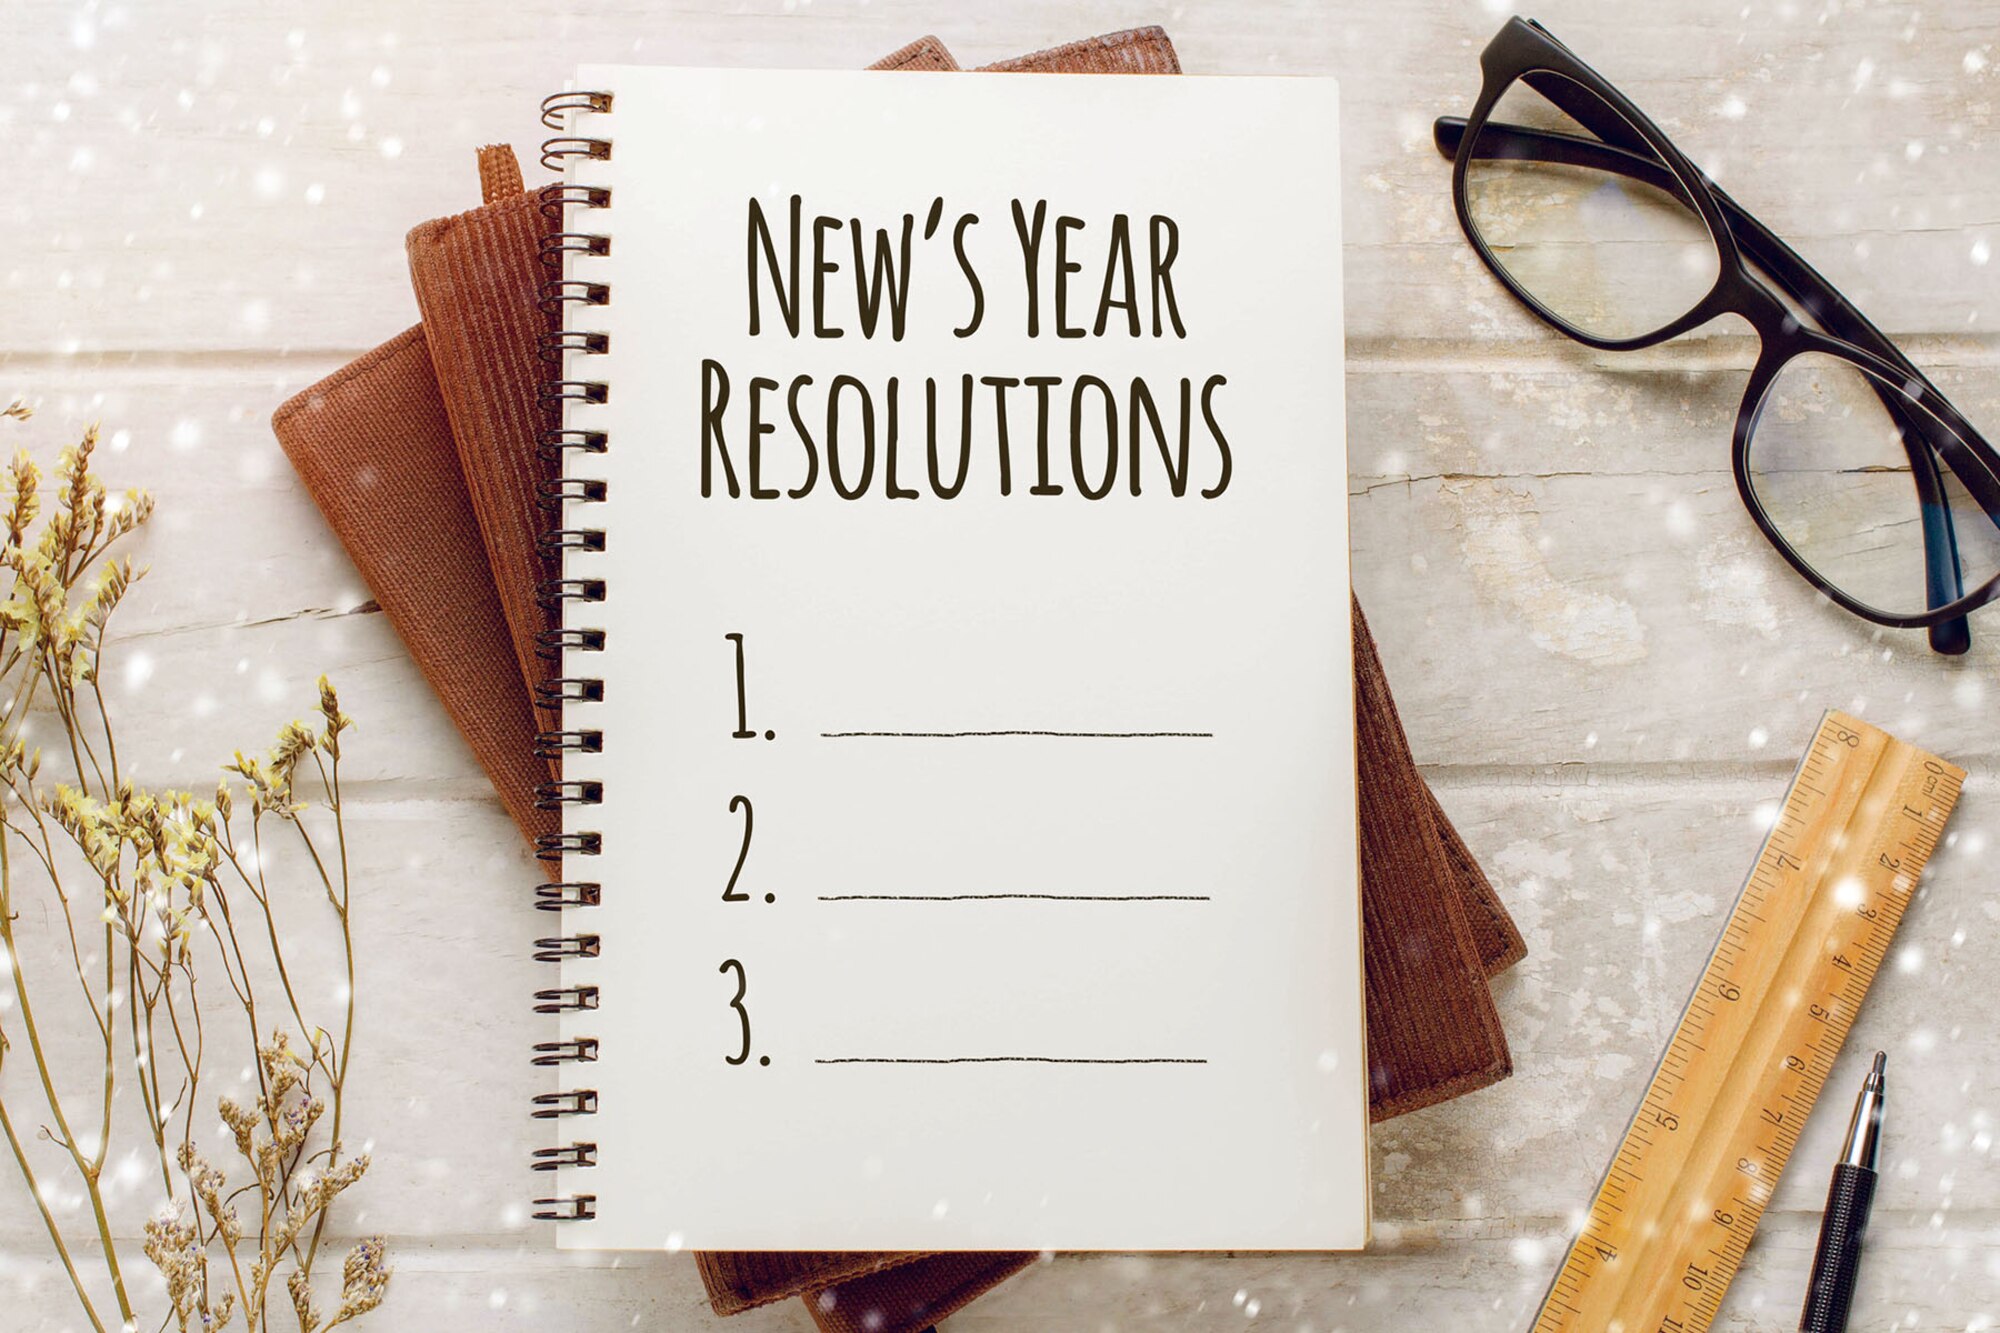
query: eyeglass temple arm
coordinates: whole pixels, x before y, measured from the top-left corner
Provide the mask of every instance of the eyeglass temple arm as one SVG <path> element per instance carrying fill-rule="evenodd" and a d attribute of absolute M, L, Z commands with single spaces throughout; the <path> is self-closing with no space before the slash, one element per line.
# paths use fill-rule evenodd
<path fill-rule="evenodd" d="M 1835 336 L 1862 347 L 1930 388 L 1929 381 L 1885 335 L 1788 245 L 1704 176 L 1702 181 L 1713 192 L 1743 253 Z M 1926 416 L 1911 413 L 1884 388 L 1877 385 L 1878 396 L 1902 428 L 1920 496 L 1927 556 L 1927 593 L 1931 606 L 1944 606 L 1965 595 L 1957 546 L 1935 459 L 1960 444 L 1955 437 L 1941 440 Z M 1571 135 L 1488 122 L 1481 134 L 1482 157 L 1534 161 L 1554 161 L 1637 178 L 1694 206 L 1681 179 L 1657 160 L 1641 139 L 1639 152 Z M 1931 628 L 1931 646 L 1941 653 L 1963 653 L 1970 645 L 1969 625 L 1962 617 Z M 1455 160 L 1468 123 L 1465 118 L 1441 117 L 1434 124 L 1434 140 L 1441 154 Z M 1996 523 L 2000 523 L 2000 499 L 1975 465 L 1967 484 Z M 1926 438 L 1931 449 L 1909 448 L 1910 437 Z M 1544 95 L 1566 93 L 1554 79 Z M 1565 109 L 1588 114 L 1594 109 L 1580 106 Z M 1974 441 L 1991 452 L 1984 439 Z"/>

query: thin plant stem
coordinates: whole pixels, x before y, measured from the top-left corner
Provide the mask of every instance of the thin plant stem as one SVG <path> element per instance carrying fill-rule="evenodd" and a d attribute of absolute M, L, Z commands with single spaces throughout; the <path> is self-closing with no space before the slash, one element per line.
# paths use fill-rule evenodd
<path fill-rule="evenodd" d="M 261 834 L 261 815 L 253 814 L 252 821 L 253 850 L 256 861 L 256 887 L 253 894 L 263 915 L 273 958 L 281 985 L 301 1033 L 310 1037 L 313 1030 L 306 1020 L 294 989 L 279 941 L 265 875 L 265 855 Z"/>
<path fill-rule="evenodd" d="M 330 771 L 322 764 L 321 775 L 335 819 L 341 882 L 337 913 L 342 935 L 346 980 L 344 1030 L 337 1072 L 330 1074 L 332 1085 L 332 1116 L 326 1166 L 329 1171 L 337 1164 L 341 1148 L 345 1082 L 353 1038 L 355 1010 L 355 976 L 351 913 L 351 890 L 348 855 L 339 785 L 339 760 L 337 755 L 330 760 Z M 304 1262 L 304 1269 L 309 1275 L 316 1260 L 328 1215 L 323 1209 L 315 1224 Z M 317 866 L 320 860 L 315 852 L 314 861 Z"/>
<path fill-rule="evenodd" d="M 11 860 L 5 838 L 0 836 L 0 896 L 7 898 L 0 906 L 0 944 L 4 944 L 17 1004 L 46 1100 L 63 1143 L 82 1176 L 95 1219 L 121 1317 L 126 1324 L 132 1322 L 133 1314 L 98 1181 L 99 1167 L 88 1162 L 77 1145 L 52 1080 L 48 1058 L 40 1038 L 13 931 Z"/>
<path fill-rule="evenodd" d="M 34 1200 L 39 1214 L 92 1328 L 101 1333 L 106 1333 L 104 1325 L 82 1280 L 56 1221 L 43 1198 L 39 1184 L 4 1101 L 0 1098 L 0 1127 L 4 1132 L 30 1195 Z"/>
<path fill-rule="evenodd" d="M 82 989 L 94 1020 L 98 1017 L 88 975 L 81 956 L 80 942 L 77 935 L 72 905 L 55 865 L 53 848 L 49 844 L 47 828 L 39 812 L 30 801 L 24 798 L 22 802 L 34 817 L 42 846 L 37 847 L 35 840 L 28 837 L 25 830 L 7 820 L 6 827 L 15 831 L 41 864 L 59 901 L 71 951 L 75 977 Z"/>

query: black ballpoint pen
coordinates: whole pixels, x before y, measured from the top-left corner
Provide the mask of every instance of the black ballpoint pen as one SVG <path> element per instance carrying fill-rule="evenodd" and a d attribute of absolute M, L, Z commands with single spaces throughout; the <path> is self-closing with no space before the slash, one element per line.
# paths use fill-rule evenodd
<path fill-rule="evenodd" d="M 1885 1053 L 1877 1052 L 1855 1105 L 1841 1158 L 1834 1170 L 1799 1328 L 1801 1333 L 1840 1333 L 1847 1327 L 1849 1310 L 1858 1274 L 1862 1237 L 1867 1223 L 1877 1179 L 1876 1168 L 1885 1102 Z"/>

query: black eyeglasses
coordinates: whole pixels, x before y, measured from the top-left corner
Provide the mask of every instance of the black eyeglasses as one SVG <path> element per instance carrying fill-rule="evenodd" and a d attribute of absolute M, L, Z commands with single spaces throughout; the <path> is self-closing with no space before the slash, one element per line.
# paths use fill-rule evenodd
<path fill-rule="evenodd" d="M 1538 24 L 1515 17 L 1481 55 L 1484 84 L 1471 116 L 1436 121 L 1435 144 L 1453 163 L 1454 202 L 1462 228 L 1485 265 L 1533 312 L 1576 341 L 1612 352 L 1653 346 L 1728 313 L 1746 317 L 1761 341 L 1734 430 L 1733 467 L 1740 496 L 1763 534 L 1798 572 L 1835 603 L 1880 625 L 1928 629 L 1933 649 L 1962 654 L 1971 646 L 1966 613 L 2000 597 L 2000 456 L 1899 349 L 1809 264 L 1698 170 L 1648 117 Z"/>

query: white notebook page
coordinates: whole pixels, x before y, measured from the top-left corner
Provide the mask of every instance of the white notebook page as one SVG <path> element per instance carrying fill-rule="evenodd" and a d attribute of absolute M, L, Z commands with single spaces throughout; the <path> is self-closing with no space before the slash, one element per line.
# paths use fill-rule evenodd
<path fill-rule="evenodd" d="M 565 776 L 604 783 L 604 803 L 569 811 L 569 829 L 602 831 L 602 855 L 570 858 L 564 878 L 602 882 L 603 906 L 566 914 L 566 930 L 600 935 L 602 956 L 564 964 L 564 984 L 600 987 L 602 1009 L 565 1018 L 564 1035 L 598 1038 L 599 1060 L 563 1069 L 565 1087 L 597 1089 L 599 1112 L 558 1127 L 598 1146 L 596 1167 L 562 1172 L 561 1190 L 597 1196 L 597 1219 L 561 1228 L 565 1247 L 750 1249 L 1171 1249 L 1359 1247 L 1368 1207 L 1343 415 L 1337 97 L 1332 81 L 584 68 L 576 86 L 614 94 L 609 112 L 577 116 L 572 132 L 614 145 L 569 178 L 612 190 L 608 208 L 571 211 L 570 228 L 609 235 L 610 255 L 572 260 L 570 277 L 610 285 L 608 305 L 572 307 L 568 327 L 608 333 L 608 353 L 571 359 L 570 375 L 609 384 L 608 402 L 572 408 L 568 424 L 608 432 L 607 453 L 573 458 L 569 475 L 606 481 L 604 503 L 572 506 L 569 523 L 607 531 L 607 551 L 571 555 L 568 575 L 607 581 L 605 602 L 570 607 L 567 624 L 605 630 L 605 652 L 570 655 L 568 674 L 603 678 L 605 701 L 570 705 L 565 725 L 603 729 L 604 753 L 569 757 Z M 873 291 L 857 291 L 855 220 Z"/>

